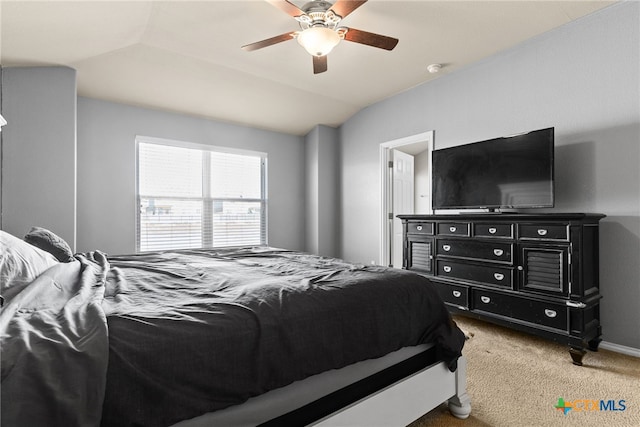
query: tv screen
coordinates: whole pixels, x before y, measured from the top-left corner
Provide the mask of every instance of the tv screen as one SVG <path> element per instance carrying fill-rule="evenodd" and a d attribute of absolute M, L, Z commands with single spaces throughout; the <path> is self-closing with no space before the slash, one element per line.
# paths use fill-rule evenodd
<path fill-rule="evenodd" d="M 473 208 L 502 209 L 553 207 L 554 203 L 554 128 L 547 128 L 521 134 L 478 142 L 434 151 L 432 159 L 433 175 L 433 193 L 432 204 L 434 209 L 469 209 Z"/>

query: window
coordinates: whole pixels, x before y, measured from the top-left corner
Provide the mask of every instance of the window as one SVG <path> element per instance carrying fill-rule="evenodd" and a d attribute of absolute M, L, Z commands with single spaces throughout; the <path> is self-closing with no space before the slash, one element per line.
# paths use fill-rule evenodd
<path fill-rule="evenodd" d="M 195 248 L 266 245 L 266 154 L 262 153 L 139 137 L 137 141 L 137 251 Z"/>

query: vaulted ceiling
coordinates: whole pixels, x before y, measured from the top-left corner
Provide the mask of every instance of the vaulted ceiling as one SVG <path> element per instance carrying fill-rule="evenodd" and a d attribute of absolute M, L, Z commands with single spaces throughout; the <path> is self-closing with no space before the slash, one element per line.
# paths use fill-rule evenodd
<path fill-rule="evenodd" d="M 317 124 L 337 127 L 362 108 L 440 76 L 448 74 L 613 3 L 609 1 L 425 1 L 370 0 L 344 19 L 342 25 L 398 38 L 400 42 L 392 52 L 343 41 L 328 55 L 328 72 L 313 75 L 311 57 L 294 39 L 252 52 L 240 50 L 243 45 L 299 29 L 298 22 L 272 5 L 261 0 L 204 1 L 17 1 L 4 0 L 0 3 L 1 41 L 0 62 L 3 67 L 22 66 L 65 65 L 77 70 L 78 95 L 200 116 L 303 136 Z M 438 74 L 430 74 L 426 67 L 434 62 L 444 65 Z M 305 1 L 291 0 L 301 8 Z"/>

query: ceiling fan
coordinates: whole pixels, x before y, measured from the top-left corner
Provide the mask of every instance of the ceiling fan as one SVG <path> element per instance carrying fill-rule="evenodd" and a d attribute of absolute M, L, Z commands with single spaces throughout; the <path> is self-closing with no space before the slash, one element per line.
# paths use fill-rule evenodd
<path fill-rule="evenodd" d="M 339 27 L 338 23 L 368 0 L 338 0 L 333 4 L 323 0 L 312 0 L 300 8 L 286 0 L 266 0 L 267 2 L 288 14 L 298 21 L 301 30 L 283 34 L 243 46 L 242 49 L 246 51 L 253 51 L 295 38 L 313 57 L 313 69 L 315 74 L 327 71 L 327 54 L 342 40 L 363 44 L 391 51 L 398 44 L 398 39 L 347 27 Z"/>

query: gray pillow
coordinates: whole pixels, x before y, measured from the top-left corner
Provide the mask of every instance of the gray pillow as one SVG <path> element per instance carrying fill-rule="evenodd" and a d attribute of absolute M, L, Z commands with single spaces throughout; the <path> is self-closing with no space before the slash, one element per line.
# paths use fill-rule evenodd
<path fill-rule="evenodd" d="M 74 261 L 73 253 L 70 247 L 66 241 L 49 230 L 39 227 L 33 227 L 24 238 L 25 241 L 36 247 L 52 254 L 59 262 L 69 262 Z"/>

